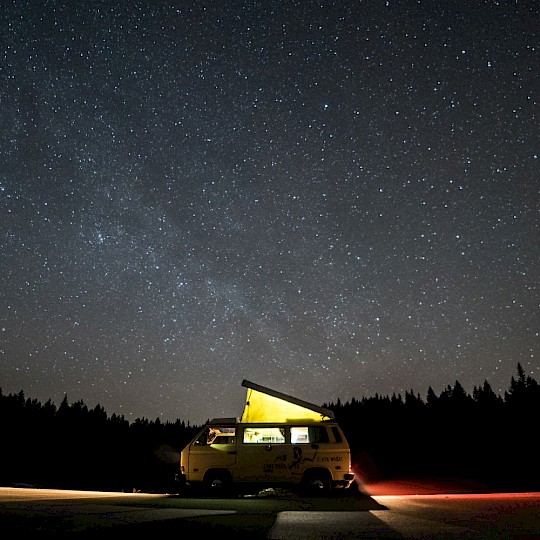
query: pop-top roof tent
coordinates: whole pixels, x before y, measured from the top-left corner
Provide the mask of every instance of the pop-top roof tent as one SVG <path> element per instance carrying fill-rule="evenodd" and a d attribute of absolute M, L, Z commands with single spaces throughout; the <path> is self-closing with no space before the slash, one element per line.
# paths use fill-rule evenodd
<path fill-rule="evenodd" d="M 248 389 L 243 413 L 240 422 L 244 423 L 271 422 L 286 423 L 302 421 L 319 422 L 334 419 L 334 415 L 332 411 L 323 407 L 296 398 L 243 379 L 242 385 Z"/>

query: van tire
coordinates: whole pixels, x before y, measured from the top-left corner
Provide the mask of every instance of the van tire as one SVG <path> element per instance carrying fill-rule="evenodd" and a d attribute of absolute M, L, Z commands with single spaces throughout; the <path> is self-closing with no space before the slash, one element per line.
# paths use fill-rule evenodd
<path fill-rule="evenodd" d="M 206 490 L 215 495 L 224 495 L 230 492 L 232 485 L 232 480 L 229 472 L 224 470 L 209 470 L 205 475 L 204 479 L 204 483 Z"/>
<path fill-rule="evenodd" d="M 303 490 L 307 495 L 325 496 L 329 494 L 331 489 L 331 482 L 329 473 L 323 469 L 318 469 L 314 470 L 309 470 L 305 472 L 302 484 Z"/>

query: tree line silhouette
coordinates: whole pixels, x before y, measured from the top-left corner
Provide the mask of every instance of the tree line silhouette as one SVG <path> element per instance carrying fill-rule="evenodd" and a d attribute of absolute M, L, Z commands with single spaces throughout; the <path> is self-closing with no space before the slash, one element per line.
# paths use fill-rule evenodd
<path fill-rule="evenodd" d="M 403 396 L 394 394 L 390 397 L 377 396 L 343 403 L 339 401 L 328 405 L 343 428 L 350 444 L 355 468 L 360 478 L 367 482 L 375 480 L 379 477 L 453 477 L 474 479 L 493 489 L 508 490 L 538 490 L 540 486 L 540 450 L 538 439 L 540 424 L 540 385 L 531 376 L 527 376 L 518 362 L 516 376 L 511 377 L 510 386 L 503 396 L 497 395 L 486 380 L 482 386 L 474 387 L 472 395 L 468 395 L 457 380 L 453 386 L 448 386 L 437 396 L 430 386 L 425 400 L 411 390 Z"/>
<path fill-rule="evenodd" d="M 540 385 L 517 364 L 517 376 L 511 378 L 509 389 L 501 396 L 495 393 L 487 381 L 468 395 L 458 381 L 437 395 L 430 386 L 425 400 L 411 390 L 402 395 L 365 397 L 342 403 L 340 399 L 324 406 L 333 410 L 350 444 L 354 468 L 360 480 L 368 482 L 381 477 L 410 476 L 435 477 L 448 476 L 475 479 L 490 487 L 503 490 L 540 490 L 539 448 L 537 441 L 540 407 Z M 45 404 L 25 397 L 23 393 L 4 395 L 0 388 L 0 413 L 2 441 L 0 445 L 0 486 L 24 485 L 51 488 L 114 491 L 176 492 L 174 476 L 179 471 L 179 453 L 201 427 L 182 420 L 170 422 L 140 418 L 130 423 L 122 416 L 108 415 L 101 405 L 89 409 L 81 400 L 70 404 L 66 395 L 58 408 L 49 400 Z"/>
<path fill-rule="evenodd" d="M 66 395 L 58 408 L 49 400 L 43 405 L 36 400 L 25 399 L 23 391 L 17 394 L 3 395 L 0 389 L 0 413 L 2 440 L 0 447 L 0 485 L 7 486 L 27 485 L 50 488 L 113 491 L 170 491 L 173 487 L 174 475 L 179 472 L 179 452 L 191 439 L 199 428 L 179 420 L 175 422 L 161 422 L 159 418 L 153 421 L 143 418 L 130 423 L 122 416 L 114 414 L 109 417 L 100 404 L 90 410 L 81 400 L 70 404 Z"/>

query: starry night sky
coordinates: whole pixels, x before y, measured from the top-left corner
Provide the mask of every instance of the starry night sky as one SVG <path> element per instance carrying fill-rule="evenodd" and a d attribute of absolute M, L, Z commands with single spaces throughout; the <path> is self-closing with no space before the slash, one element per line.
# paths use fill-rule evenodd
<path fill-rule="evenodd" d="M 526 373 L 539 380 L 539 92 L 540 5 L 537 1 L 471 0 L 338 1 L 2 0 L 0 8 L 1 77 L 0 184 L 0 389 L 59 405 L 63 397 L 133 419 L 143 418 L 201 423 L 214 416 L 240 416 L 246 392 L 243 378 L 318 404 L 413 390 L 424 398 L 430 385 L 437 394 L 458 380 L 468 393 L 487 380 L 497 393 L 506 391 L 520 361 Z"/>

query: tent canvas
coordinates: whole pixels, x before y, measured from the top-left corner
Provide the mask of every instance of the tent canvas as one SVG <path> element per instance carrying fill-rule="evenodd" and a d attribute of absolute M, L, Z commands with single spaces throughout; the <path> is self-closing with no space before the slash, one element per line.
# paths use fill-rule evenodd
<path fill-rule="evenodd" d="M 334 419 L 334 415 L 332 411 L 325 408 L 293 397 L 260 385 L 244 380 L 241 385 L 247 388 L 247 395 L 243 413 L 240 422 L 245 423 L 269 422 L 276 423 L 280 422 L 289 423 L 302 421 L 319 422 Z"/>

